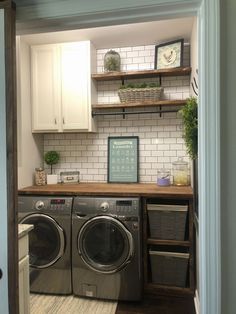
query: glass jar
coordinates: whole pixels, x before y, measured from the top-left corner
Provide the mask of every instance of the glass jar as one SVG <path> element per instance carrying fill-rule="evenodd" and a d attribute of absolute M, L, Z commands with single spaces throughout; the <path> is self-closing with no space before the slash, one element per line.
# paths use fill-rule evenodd
<path fill-rule="evenodd" d="M 157 184 L 160 186 L 169 186 L 170 184 L 170 170 L 165 169 L 161 169 L 159 170 L 158 171 L 157 180 Z"/>
<path fill-rule="evenodd" d="M 172 163 L 173 169 L 173 185 L 182 186 L 190 185 L 189 184 L 189 175 L 188 162 L 186 162 L 182 159 L 184 158 L 179 158 L 178 161 L 176 161 Z"/>
<path fill-rule="evenodd" d="M 35 184 L 38 185 L 45 185 L 46 183 L 46 175 L 44 170 L 42 169 L 44 168 L 35 168 Z"/>
<path fill-rule="evenodd" d="M 107 71 L 120 71 L 120 57 L 119 53 L 113 50 L 110 50 L 105 54 L 104 59 L 104 70 Z"/>

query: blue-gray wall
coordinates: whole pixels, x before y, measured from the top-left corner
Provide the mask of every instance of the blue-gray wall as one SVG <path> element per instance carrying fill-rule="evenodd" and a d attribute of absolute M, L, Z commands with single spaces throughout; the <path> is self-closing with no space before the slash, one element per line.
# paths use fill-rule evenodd
<path fill-rule="evenodd" d="M 221 106 L 221 121 L 222 125 L 221 150 L 221 161 L 222 180 L 221 186 L 222 190 L 221 197 L 221 205 L 222 251 L 222 314 L 232 314 L 236 313 L 236 296 L 235 292 L 236 282 L 236 59 L 236 0 L 222 0 L 221 15 L 221 73 L 221 89 L 222 93 Z"/>

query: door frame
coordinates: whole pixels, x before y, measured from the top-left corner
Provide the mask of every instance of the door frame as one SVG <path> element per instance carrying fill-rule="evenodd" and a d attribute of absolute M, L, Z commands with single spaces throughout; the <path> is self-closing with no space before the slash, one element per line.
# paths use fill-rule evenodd
<path fill-rule="evenodd" d="M 2 67 L 5 71 L 2 73 L 1 82 L 5 88 L 5 92 L 2 98 L 6 98 L 1 104 L 2 124 L 4 128 L 1 135 L 1 140 L 2 144 L 1 151 L 2 156 L 1 161 L 6 165 L 4 173 L 0 174 L 4 177 L 1 188 L 1 202 L 4 208 L 1 208 L 3 217 L 5 216 L 7 221 L 7 226 L 4 227 L 6 238 L 7 251 L 4 255 L 7 259 L 7 274 L 2 273 L 8 281 L 8 303 L 6 305 L 7 299 L 1 301 L 5 307 L 5 313 L 7 311 L 12 314 L 19 314 L 18 285 L 18 235 L 17 212 L 17 134 L 16 127 L 17 123 L 16 104 L 16 79 L 15 46 L 15 5 L 10 1 L 2 1 L 0 4 L 0 9 L 3 10 L 4 38 L 2 49 L 4 56 Z"/>
<path fill-rule="evenodd" d="M 106 8 L 94 9 L 88 6 L 92 4 L 87 3 L 87 14 L 85 14 L 86 3 L 79 9 L 79 2 L 70 0 L 68 5 L 68 15 L 62 7 L 63 2 L 54 3 L 44 2 L 41 6 L 41 17 L 41 21 L 33 7 L 29 8 L 24 12 L 24 8 L 19 9 L 18 20 L 18 28 L 20 32 L 52 31 L 59 30 L 93 27 L 131 23 L 196 15 L 199 23 L 199 31 L 198 35 L 199 45 L 199 149 L 199 238 L 200 246 L 199 251 L 200 257 L 200 310 L 202 314 L 221 314 L 221 270 L 220 227 L 220 91 L 220 72 L 219 68 L 220 61 L 219 57 L 220 53 L 220 0 L 163 0 L 149 1 L 150 5 L 132 4 L 128 0 L 126 8 L 104 10 Z"/>

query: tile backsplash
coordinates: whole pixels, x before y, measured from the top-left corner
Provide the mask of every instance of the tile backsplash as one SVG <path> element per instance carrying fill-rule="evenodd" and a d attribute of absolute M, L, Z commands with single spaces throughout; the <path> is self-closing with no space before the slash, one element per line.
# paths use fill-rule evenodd
<path fill-rule="evenodd" d="M 122 115 L 114 116 L 96 116 L 98 133 L 74 133 L 44 134 L 44 152 L 51 150 L 56 150 L 61 154 L 60 162 L 52 168 L 58 175 L 61 171 L 72 170 L 76 170 L 80 171 L 80 180 L 83 182 L 107 182 L 107 158 L 108 136 L 139 136 L 139 178 L 140 182 L 156 182 L 157 174 L 158 169 L 162 168 L 171 169 L 171 163 L 180 157 L 189 162 L 186 152 L 184 141 L 182 137 L 182 120 L 178 113 L 163 113 L 162 115 L 155 113 L 148 113 L 146 114 L 133 114 L 127 115 L 124 120 Z M 112 48 L 120 53 L 121 59 L 121 70 L 133 70 L 150 69 L 154 68 L 154 57 L 155 45 L 119 48 Z M 164 93 L 163 97 L 166 99 L 184 99 L 189 97 L 190 87 L 189 76 L 178 76 L 176 77 L 166 77 L 162 78 L 162 85 L 164 88 Z M 121 83 L 118 81 L 111 81 L 107 82 L 97 82 L 98 103 L 119 102 L 117 91 Z M 97 50 L 97 72 L 103 72 L 103 58 L 108 49 Z M 184 65 L 189 67 L 189 46 L 185 44 L 184 55 Z M 155 110 L 155 108 L 139 108 L 143 111 Z M 148 81 L 157 81 L 158 79 L 148 79 Z M 129 111 L 137 111 L 137 109 L 129 109 Z"/>

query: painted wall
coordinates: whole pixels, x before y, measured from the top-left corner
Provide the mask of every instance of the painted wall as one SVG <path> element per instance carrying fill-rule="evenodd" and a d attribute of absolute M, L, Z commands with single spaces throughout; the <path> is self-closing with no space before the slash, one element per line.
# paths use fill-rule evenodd
<path fill-rule="evenodd" d="M 236 79 L 235 75 L 236 71 L 236 64 L 234 61 L 236 54 L 236 44 L 235 37 L 236 21 L 235 17 L 236 7 L 236 0 L 221 0 L 221 38 L 222 42 L 221 47 L 221 89 L 222 93 L 221 106 L 222 104 L 221 113 L 222 132 L 221 135 L 221 169 L 222 183 L 221 188 L 222 212 L 221 216 L 222 252 L 222 314 L 231 314 L 236 312 L 235 284 L 236 282 L 236 231 L 236 195 L 235 191 L 236 169 L 236 122 L 235 124 L 236 112 L 235 97 Z"/>
<path fill-rule="evenodd" d="M 43 146 L 43 135 L 39 134 L 32 134 L 31 129 L 31 118 L 30 85 L 30 53 L 29 46 L 23 41 L 18 37 L 17 40 L 17 100 L 18 136 L 18 188 L 20 188 L 34 184 L 34 178 L 33 174 L 36 167 L 42 166 Z"/>

